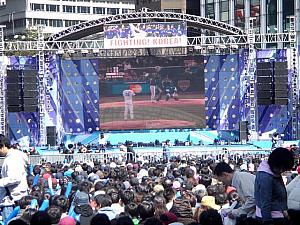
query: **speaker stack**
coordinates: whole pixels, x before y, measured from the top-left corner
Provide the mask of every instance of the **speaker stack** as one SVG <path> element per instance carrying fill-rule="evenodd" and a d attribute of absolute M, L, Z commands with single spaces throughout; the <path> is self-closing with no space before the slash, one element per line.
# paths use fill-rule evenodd
<path fill-rule="evenodd" d="M 57 140 L 56 133 L 56 127 L 54 126 L 48 126 L 46 127 L 47 139 L 47 145 L 54 146 L 56 146 L 56 138 Z"/>
<path fill-rule="evenodd" d="M 260 62 L 262 63 L 257 63 L 257 101 L 258 105 L 271 105 L 273 102 L 273 85 L 272 68 L 272 64 L 269 62 Z"/>
<path fill-rule="evenodd" d="M 7 70 L 7 96 L 8 112 L 36 112 L 38 109 L 38 84 L 37 75 L 35 70 Z"/>
<path fill-rule="evenodd" d="M 287 62 L 257 62 L 257 101 L 258 105 L 288 105 L 288 75 Z"/>
<path fill-rule="evenodd" d="M 287 62 L 275 62 L 274 65 L 274 104 L 277 105 L 287 105 L 288 103 L 288 75 Z"/>
<path fill-rule="evenodd" d="M 249 131 L 248 126 L 248 121 L 240 121 L 239 124 L 239 136 L 240 142 L 247 142 L 248 140 Z"/>
<path fill-rule="evenodd" d="M 7 90 L 6 94 L 7 96 L 7 100 L 8 112 L 21 112 L 22 110 L 22 103 L 23 99 L 22 88 L 22 75 L 20 70 L 8 70 L 7 73 L 7 80 L 6 78 L 7 84 Z"/>

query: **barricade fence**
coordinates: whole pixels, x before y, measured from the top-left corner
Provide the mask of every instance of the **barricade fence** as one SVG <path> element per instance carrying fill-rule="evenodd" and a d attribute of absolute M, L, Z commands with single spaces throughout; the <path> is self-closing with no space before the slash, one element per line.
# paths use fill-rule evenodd
<path fill-rule="evenodd" d="M 198 158 L 204 159 L 211 159 L 220 161 L 225 158 L 227 158 L 237 162 L 241 159 L 251 156 L 256 158 L 263 159 L 270 154 L 271 150 L 267 149 L 251 150 L 238 150 L 232 149 L 228 150 L 220 149 L 212 149 L 208 150 L 190 150 L 170 151 L 163 153 L 163 151 L 141 151 L 134 153 L 125 153 L 120 151 L 116 152 L 94 153 L 87 153 L 65 154 L 56 154 L 30 155 L 29 160 L 32 165 L 41 164 L 45 162 L 55 162 L 68 163 L 77 161 L 82 163 L 87 162 L 98 161 L 108 163 L 114 161 L 119 161 L 123 162 L 130 161 L 158 161 L 167 156 L 168 160 L 172 157 L 178 157 L 182 158 L 186 160 Z M 0 165 L 2 165 L 4 158 L 0 158 Z"/>

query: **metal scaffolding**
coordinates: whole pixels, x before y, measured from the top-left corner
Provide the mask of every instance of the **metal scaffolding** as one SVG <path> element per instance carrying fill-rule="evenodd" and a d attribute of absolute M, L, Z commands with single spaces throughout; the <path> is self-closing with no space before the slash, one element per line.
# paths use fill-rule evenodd
<path fill-rule="evenodd" d="M 249 54 L 247 71 L 249 78 L 249 88 L 250 96 L 249 94 L 250 106 L 250 126 L 249 130 L 251 134 L 252 139 L 254 139 L 254 140 L 258 138 L 258 122 L 256 98 L 256 51 L 254 46 L 255 42 L 254 29 L 254 22 L 255 18 L 250 18 L 249 21 L 248 37 L 248 41 L 249 47 L 248 46 Z"/>
<path fill-rule="evenodd" d="M 80 53 L 81 50 L 88 50 L 92 53 L 97 53 L 106 56 L 107 52 L 118 52 L 114 55 L 120 55 L 124 54 L 124 57 L 128 56 L 127 51 L 131 51 L 135 53 L 134 51 L 145 51 L 145 49 L 132 49 L 112 50 L 104 48 L 104 43 L 103 38 L 99 40 L 77 40 L 55 41 L 44 41 L 43 49 L 45 52 L 66 53 L 70 50 L 78 51 Z M 233 49 L 244 48 L 248 47 L 248 35 L 220 35 L 218 36 L 210 36 L 188 37 L 187 47 L 193 47 L 197 46 L 204 50 L 208 50 L 207 48 Z M 282 43 L 291 43 L 291 37 L 289 33 L 275 33 L 273 34 L 269 33 L 267 34 L 254 34 L 255 44 L 256 49 L 262 48 L 262 44 L 267 43 L 271 44 Z M 8 41 L 4 43 L 4 52 L 23 51 L 39 51 L 38 47 L 39 41 Z M 171 48 L 167 48 L 169 52 Z"/>
<path fill-rule="evenodd" d="M 3 30 L 5 26 L 0 25 L 0 134 L 7 135 L 7 122 L 6 124 L 7 118 L 7 111 L 6 92 L 6 66 L 4 60 L 4 32 Z"/>
<path fill-rule="evenodd" d="M 42 145 L 46 145 L 46 135 L 45 116 L 46 116 L 45 111 L 46 113 L 45 96 L 46 92 L 45 91 L 45 79 L 46 81 L 45 74 L 45 56 L 44 47 L 45 43 L 44 40 L 43 27 L 39 26 L 38 29 L 38 36 L 37 47 L 39 59 L 38 62 L 39 67 L 38 67 L 39 87 L 39 97 L 38 102 L 39 116 L 39 144 Z"/>
<path fill-rule="evenodd" d="M 290 40 L 290 70 L 292 75 L 292 79 L 291 83 L 292 87 L 291 110 L 292 120 L 292 139 L 296 140 L 297 139 L 298 139 L 300 134 L 299 129 L 300 127 L 298 118 L 299 114 L 298 115 L 299 107 L 299 94 L 298 73 L 298 60 L 297 47 L 296 26 L 296 18 L 295 16 L 291 16 L 290 18 L 289 16 L 290 28 L 289 32 Z"/>

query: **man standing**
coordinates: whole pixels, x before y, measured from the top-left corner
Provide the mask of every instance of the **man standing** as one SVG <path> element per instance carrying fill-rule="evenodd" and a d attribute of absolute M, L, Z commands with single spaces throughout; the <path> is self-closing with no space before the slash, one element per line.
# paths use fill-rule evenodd
<path fill-rule="evenodd" d="M 125 105 L 124 116 L 124 120 L 127 120 L 128 116 L 128 111 L 130 115 L 130 119 L 134 119 L 133 106 L 133 104 L 132 97 L 135 96 L 134 90 L 133 92 L 131 89 L 126 89 L 128 90 L 124 90 L 123 93 L 124 101 Z"/>
<path fill-rule="evenodd" d="M 216 175 L 217 179 L 227 186 L 231 186 L 235 187 L 243 203 L 243 204 L 240 208 L 234 209 L 227 215 L 232 219 L 244 216 L 248 217 L 254 217 L 256 208 L 254 196 L 254 192 L 255 176 L 247 172 L 242 172 L 234 171 L 226 162 L 221 162 L 215 167 L 214 171 L 214 175 Z"/>
<path fill-rule="evenodd" d="M 18 150 L 12 148 L 8 139 L 2 135 L 0 135 L 0 156 L 5 158 L 2 166 L 0 184 L 0 205 L 2 209 L 2 213 L 3 221 L 8 217 L 13 210 L 14 205 L 16 201 L 20 200 L 22 197 L 27 195 L 28 186 L 26 176 L 26 169 L 28 165 L 28 158 L 25 153 Z"/>

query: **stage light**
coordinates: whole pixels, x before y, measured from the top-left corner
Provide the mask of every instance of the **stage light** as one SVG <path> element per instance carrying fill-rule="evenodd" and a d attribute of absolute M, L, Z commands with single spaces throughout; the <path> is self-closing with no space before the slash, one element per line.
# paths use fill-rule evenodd
<path fill-rule="evenodd" d="M 75 52 L 75 50 L 71 49 L 70 48 L 67 52 L 69 53 L 67 54 L 74 54 Z"/>
<path fill-rule="evenodd" d="M 82 48 L 81 53 L 85 58 L 89 52 L 87 49 L 83 49 Z"/>
<path fill-rule="evenodd" d="M 59 49 L 57 52 L 58 55 L 60 55 L 64 54 L 64 50 L 63 49 Z"/>
<path fill-rule="evenodd" d="M 98 49 L 93 49 L 92 51 L 94 55 L 94 56 L 98 56 L 100 52 L 100 50 Z"/>
<path fill-rule="evenodd" d="M 208 46 L 209 51 L 210 50 L 214 50 L 216 48 L 213 46 Z"/>
<path fill-rule="evenodd" d="M 226 45 L 219 45 L 219 48 L 222 49 L 226 49 L 227 48 Z"/>
<path fill-rule="evenodd" d="M 231 45 L 231 48 L 234 49 L 238 49 L 238 45 Z"/>

